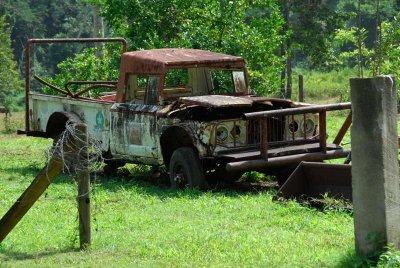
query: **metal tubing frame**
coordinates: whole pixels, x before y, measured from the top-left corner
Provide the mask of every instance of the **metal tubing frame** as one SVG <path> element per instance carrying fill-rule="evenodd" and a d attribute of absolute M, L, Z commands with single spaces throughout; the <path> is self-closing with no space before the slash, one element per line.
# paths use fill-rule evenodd
<path fill-rule="evenodd" d="M 243 116 L 244 119 L 256 119 L 262 117 L 283 116 L 299 114 L 308 113 L 318 113 L 324 111 L 329 111 L 340 110 L 351 109 L 351 104 L 352 103 L 348 102 L 346 103 L 342 103 L 322 105 L 314 105 L 305 107 L 291 108 L 276 110 L 258 112 L 250 113 L 245 113 Z"/>
<path fill-rule="evenodd" d="M 339 150 L 335 150 L 324 152 L 320 152 L 308 153 L 293 155 L 269 158 L 268 161 L 262 159 L 248 160 L 237 162 L 231 162 L 226 164 L 226 170 L 229 172 L 247 171 L 254 170 L 261 170 L 265 169 L 284 165 L 297 164 L 303 161 L 320 161 L 345 157 L 351 152 L 351 149 L 343 149 Z"/>
<path fill-rule="evenodd" d="M 26 90 L 25 99 L 26 102 L 25 107 L 25 129 L 27 133 L 30 129 L 29 118 L 29 103 L 30 81 L 30 53 L 32 45 L 36 43 L 48 44 L 51 43 L 99 43 L 120 42 L 123 48 L 123 52 L 127 52 L 127 41 L 123 38 L 58 38 L 60 39 L 52 38 L 46 38 L 44 39 L 29 39 L 25 46 L 25 92 Z"/>

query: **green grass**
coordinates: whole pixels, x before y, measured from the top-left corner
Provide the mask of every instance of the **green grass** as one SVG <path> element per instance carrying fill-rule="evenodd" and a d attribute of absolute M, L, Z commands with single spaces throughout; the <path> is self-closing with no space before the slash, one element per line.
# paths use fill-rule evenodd
<path fill-rule="evenodd" d="M 339 71 L 334 70 L 327 72 L 312 70 L 306 70 L 299 68 L 293 69 L 293 92 L 292 97 L 294 100 L 298 100 L 298 76 L 299 74 L 303 75 L 305 102 L 314 103 L 326 103 L 345 102 L 350 100 L 350 86 L 349 79 L 357 76 L 357 68 L 346 68 Z M 370 75 L 367 71 L 363 77 L 367 77 Z"/>
<path fill-rule="evenodd" d="M 195 190 L 178 191 L 154 185 L 132 173 L 119 177 L 108 177 L 96 176 L 92 194 L 92 245 L 88 251 L 79 251 L 76 193 L 78 189 L 73 177 L 60 175 L 0 246 L 0 267 L 50 267 L 54 266 L 111 267 L 259 267 L 345 267 L 361 265 L 367 263 L 354 255 L 353 219 L 351 213 L 339 211 L 321 211 L 301 205 L 293 201 L 283 202 L 273 201 L 274 190 L 255 193 L 226 190 L 202 192 Z M 45 152 L 52 142 L 44 139 L 2 134 L 0 138 L 0 215 L 4 214 L 30 183 L 46 161 Z M 331 116 L 328 122 L 330 139 L 332 139 L 346 116 L 346 112 L 337 112 Z"/>

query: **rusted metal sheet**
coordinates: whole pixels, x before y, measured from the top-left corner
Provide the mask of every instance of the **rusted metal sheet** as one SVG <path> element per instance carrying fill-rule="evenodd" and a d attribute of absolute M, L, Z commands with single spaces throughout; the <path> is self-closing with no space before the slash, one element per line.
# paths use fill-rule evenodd
<path fill-rule="evenodd" d="M 183 97 L 179 98 L 178 102 L 189 105 L 196 105 L 200 106 L 217 108 L 226 107 L 251 107 L 253 103 L 253 102 L 250 98 L 219 95 L 210 95 L 206 96 Z"/>
<path fill-rule="evenodd" d="M 337 164 L 330 164 L 307 162 L 302 162 L 289 177 L 279 190 L 277 195 L 287 198 L 299 198 L 303 197 L 310 198 L 322 198 L 324 194 L 328 194 L 331 197 L 339 197 L 351 200 L 352 198 L 351 169 L 351 165 Z"/>
<path fill-rule="evenodd" d="M 121 73 L 162 74 L 169 68 L 179 67 L 180 68 L 192 68 L 204 66 L 209 67 L 238 68 L 242 69 L 245 65 L 243 58 L 214 52 L 194 49 L 170 48 L 160 49 L 146 50 L 131 52 L 127 52 L 122 55 Z"/>

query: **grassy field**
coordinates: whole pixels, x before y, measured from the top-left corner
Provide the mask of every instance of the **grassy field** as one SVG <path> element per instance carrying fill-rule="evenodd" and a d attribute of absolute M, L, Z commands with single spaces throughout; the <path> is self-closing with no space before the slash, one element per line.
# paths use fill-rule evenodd
<path fill-rule="evenodd" d="M 355 267 L 367 264 L 367 260 L 357 258 L 354 254 L 353 219 L 351 213 L 337 209 L 318 210 L 292 201 L 283 202 L 273 201 L 274 189 L 257 192 L 239 192 L 227 189 L 203 192 L 194 190 L 179 191 L 151 184 L 145 179 L 146 173 L 125 172 L 119 177 L 106 177 L 96 174 L 92 195 L 92 228 L 93 246 L 87 251 L 79 251 L 76 193 L 78 188 L 73 177 L 61 175 L 57 179 L 0 246 L 0 267 L 50 267 L 54 266 L 105 267 L 243 267 Z M 0 134 L 0 215 L 3 215 L 29 184 L 46 162 L 45 152 L 51 144 L 51 140 L 6 134 Z M 341 112 L 333 115 L 328 123 L 331 129 L 330 137 L 334 137 L 334 129 L 338 129 L 346 114 Z M 22 115 L 17 113 L 12 116 L 11 126 L 20 128 Z M 5 132 L 3 123 L 0 132 Z"/>

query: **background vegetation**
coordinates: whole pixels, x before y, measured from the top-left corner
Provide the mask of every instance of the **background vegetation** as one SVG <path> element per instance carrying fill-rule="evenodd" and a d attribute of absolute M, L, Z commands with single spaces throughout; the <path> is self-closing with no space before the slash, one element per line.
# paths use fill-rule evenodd
<path fill-rule="evenodd" d="M 348 78 L 354 76 L 364 77 L 381 74 L 399 74 L 400 54 L 400 2 L 395 0 L 250 0 L 167 0 L 163 1 L 75 0 L 2 0 L 0 4 L 0 105 L 11 111 L 23 108 L 24 45 L 29 38 L 122 36 L 128 40 L 129 50 L 147 49 L 163 47 L 180 47 L 206 49 L 245 57 L 250 71 L 252 88 L 260 94 L 296 99 L 297 75 L 304 74 L 306 102 L 335 102 L 349 99 Z M 84 259 L 90 267 L 99 264 L 115 266 L 130 263 L 139 266 L 164 266 L 174 264 L 178 266 L 332 266 L 341 267 L 370 265 L 370 259 L 359 259 L 354 256 L 352 217 L 348 211 L 326 208 L 321 211 L 293 203 L 272 202 L 273 189 L 258 193 L 240 193 L 228 190 L 203 193 L 195 191 L 178 192 L 167 189 L 161 189 L 139 179 L 137 171 L 118 178 L 97 177 L 94 198 L 95 234 L 93 247 L 87 254 L 75 251 L 77 245 L 75 197 L 75 184 L 69 177 L 60 177 L 20 225 L 0 247 L 0 264 L 26 266 L 34 264 L 42 266 L 60 265 L 79 265 Z M 32 52 L 32 73 L 44 77 L 61 86 L 68 80 L 100 80 L 117 78 L 119 59 L 113 47 L 88 47 L 81 45 L 39 45 Z M 49 141 L 5 134 L 23 126 L 21 114 L 16 113 L 0 123 L 0 187 L 3 195 L 0 199 L 0 216 L 4 213 L 44 164 L 43 150 L 50 145 Z M 400 256 L 395 250 L 381 255 L 378 266 L 398 265 Z M 343 113 L 333 118 L 331 131 L 338 128 L 337 119 L 343 120 Z M 34 90 L 47 91 L 34 83 Z"/>
<path fill-rule="evenodd" d="M 357 76 L 384 74 L 398 74 L 400 29 L 398 20 L 400 8 L 397 0 L 336 0 L 332 1 L 318 0 L 204 0 L 200 1 L 178 0 L 155 1 L 77 0 L 60 1 L 6 0 L 0 2 L 1 29 L 1 63 L 8 67 L 8 76 L 14 79 L 5 86 L 0 86 L 0 105 L 16 108 L 22 106 L 20 77 L 24 74 L 24 45 L 28 38 L 122 36 L 128 40 L 130 50 L 170 47 L 182 47 L 206 49 L 245 57 L 248 64 L 253 89 L 260 94 L 291 98 L 296 89 L 296 74 L 301 73 L 308 77 L 305 86 L 311 100 L 320 92 L 330 92 L 322 97 L 342 96 L 348 98 L 348 75 Z M 94 53 L 111 59 L 100 59 L 90 55 L 89 51 L 83 51 L 84 45 L 61 45 L 37 45 L 32 53 L 32 73 L 50 79 L 61 86 L 66 80 L 103 79 L 115 79 L 118 71 L 118 56 L 111 53 Z M 33 83 L 33 89 L 44 90 L 38 84 Z M 336 80 L 335 84 L 327 88 L 328 81 Z M 322 89 L 315 80 L 319 80 L 324 85 Z M 335 76 L 344 77 L 339 82 Z M 76 51 L 83 53 L 75 56 Z M 313 74 L 320 75 L 314 79 Z M 68 58 L 67 62 L 59 63 Z"/>

